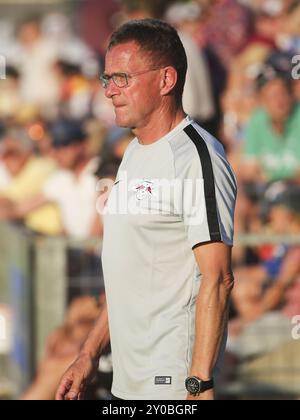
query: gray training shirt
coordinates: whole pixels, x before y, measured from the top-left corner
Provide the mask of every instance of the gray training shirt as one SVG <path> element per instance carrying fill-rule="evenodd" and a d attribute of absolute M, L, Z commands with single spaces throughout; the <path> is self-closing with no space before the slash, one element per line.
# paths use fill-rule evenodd
<path fill-rule="evenodd" d="M 195 303 L 201 281 L 201 275 L 192 250 L 202 243 L 221 241 L 229 245 L 233 245 L 233 223 L 236 194 L 236 179 L 225 156 L 223 146 L 187 116 L 175 129 L 153 144 L 143 146 L 135 138 L 128 147 L 118 172 L 116 181 L 106 205 L 104 217 L 104 234 L 102 259 L 107 300 L 114 372 L 112 392 L 116 397 L 127 400 L 181 400 L 186 399 L 185 380 L 189 373 L 193 348 L 195 323 Z"/>

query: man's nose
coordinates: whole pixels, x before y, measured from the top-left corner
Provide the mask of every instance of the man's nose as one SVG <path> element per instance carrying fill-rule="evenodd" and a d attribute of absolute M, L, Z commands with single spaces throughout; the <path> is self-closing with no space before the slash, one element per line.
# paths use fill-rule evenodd
<path fill-rule="evenodd" d="M 108 85 L 106 89 L 105 90 L 105 96 L 110 99 L 114 96 L 118 94 L 119 93 L 119 89 L 115 84 L 111 78 L 108 82 Z"/>

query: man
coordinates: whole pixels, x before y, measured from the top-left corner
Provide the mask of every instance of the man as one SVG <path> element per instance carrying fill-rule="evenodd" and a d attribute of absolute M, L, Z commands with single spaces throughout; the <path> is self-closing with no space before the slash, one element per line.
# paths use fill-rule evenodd
<path fill-rule="evenodd" d="M 61 231 L 72 237 L 82 239 L 89 237 L 98 224 L 98 220 L 95 208 L 96 192 L 96 179 L 94 173 L 98 165 L 98 159 L 90 159 L 87 152 L 87 143 L 86 134 L 83 129 L 82 124 L 74 120 L 63 120 L 55 121 L 51 127 L 53 154 L 58 165 L 58 169 L 44 182 L 40 190 L 28 197 L 23 197 L 23 200 L 9 210 L 8 219 L 22 219 L 35 210 L 39 209 L 47 204 L 54 203 L 60 211 L 61 225 Z"/>
<path fill-rule="evenodd" d="M 54 67 L 59 55 L 59 47 L 44 34 L 39 17 L 32 16 L 22 22 L 17 33 L 18 43 L 12 59 L 13 64 L 20 69 L 21 76 L 20 83 L 20 91 L 22 100 L 29 105 L 34 105 L 51 108 L 55 107 L 58 100 L 59 90 L 59 82 L 55 73 Z"/>
<path fill-rule="evenodd" d="M 52 144 L 54 151 L 54 157 L 58 163 L 59 169 L 48 181 L 44 186 L 42 194 L 41 201 L 56 202 L 60 210 L 64 231 L 68 235 L 75 238 L 83 239 L 90 236 L 94 227 L 97 216 L 95 210 L 94 203 L 96 195 L 96 178 L 94 175 L 95 169 L 98 165 L 98 158 L 90 158 L 88 151 L 88 146 L 87 135 L 82 123 L 75 120 L 59 120 L 54 123 L 51 130 L 53 139 Z"/>
<path fill-rule="evenodd" d="M 127 23 L 113 34 L 108 49 L 102 82 L 107 96 L 113 100 L 117 125 L 131 128 L 136 136 L 124 155 L 115 183 L 108 200 L 104 217 L 103 264 L 107 303 L 76 361 L 64 375 L 57 393 L 57 399 L 82 399 L 85 389 L 95 370 L 102 350 L 111 338 L 114 375 L 112 391 L 114 398 L 131 400 L 214 399 L 213 376 L 225 336 L 229 298 L 233 283 L 231 267 L 231 251 L 233 231 L 233 215 L 236 193 L 235 178 L 224 156 L 223 148 L 217 141 L 185 115 L 181 105 L 187 67 L 186 54 L 176 31 L 169 25 L 158 20 L 146 19 Z M 193 217 L 191 196 L 200 196 L 198 207 L 204 209 Z M 128 203 L 128 209 L 117 209 L 119 202 L 123 208 L 123 201 Z M 178 201 L 184 195 L 187 199 L 182 207 Z M 178 190 L 167 190 L 178 182 Z"/>
<path fill-rule="evenodd" d="M 213 128 L 216 129 L 216 125 L 214 120 L 215 114 L 215 108 L 213 99 L 212 82 L 209 69 L 208 62 L 205 52 L 198 44 L 195 33 L 199 36 L 201 15 L 203 11 L 198 3 L 188 2 L 190 3 L 176 3 L 169 8 L 166 15 L 166 20 L 176 28 L 183 43 L 187 56 L 188 64 L 188 68 L 183 98 L 184 109 L 192 118 L 203 126 L 210 126 L 211 121 L 214 121 Z"/>

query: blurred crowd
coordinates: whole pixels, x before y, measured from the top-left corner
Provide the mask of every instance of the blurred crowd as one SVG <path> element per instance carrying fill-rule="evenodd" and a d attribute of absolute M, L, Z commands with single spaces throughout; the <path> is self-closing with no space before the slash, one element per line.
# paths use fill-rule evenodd
<path fill-rule="evenodd" d="M 299 235 L 300 229 L 300 0 L 261 0 L 127 1 L 101 0 L 101 9 L 98 1 L 86 0 L 72 16 L 52 12 L 41 16 L 28 16 L 22 23 L 0 16 L 0 53 L 7 59 L 6 78 L 0 82 L 0 220 L 24 225 L 38 234 L 55 236 L 62 235 L 80 239 L 102 236 L 102 222 L 96 211 L 96 183 L 101 178 L 114 178 L 126 147 L 133 138 L 131 131 L 115 127 L 113 108 L 100 85 L 99 76 L 103 70 L 105 47 L 111 31 L 125 20 L 155 16 L 164 19 L 177 28 L 187 52 L 189 66 L 184 97 L 184 109 L 195 120 L 222 141 L 238 179 L 239 193 L 236 215 L 236 234 Z M 239 354 L 237 342 L 250 324 L 275 310 L 284 320 L 300 313 L 300 246 L 267 244 L 253 247 L 243 246 L 235 247 L 233 256 L 236 280 L 230 322 L 231 349 Z M 70 352 L 77 350 L 86 334 L 82 334 Z M 56 347 L 55 343 L 49 347 L 50 364 Z M 69 360 L 70 356 L 56 352 L 55 357 Z M 43 361 L 46 372 L 49 365 Z M 65 334 L 65 342 L 71 337 Z"/>

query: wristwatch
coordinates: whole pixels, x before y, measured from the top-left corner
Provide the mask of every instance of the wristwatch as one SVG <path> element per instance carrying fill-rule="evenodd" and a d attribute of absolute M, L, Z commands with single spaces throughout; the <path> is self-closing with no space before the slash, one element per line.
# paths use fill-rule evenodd
<path fill-rule="evenodd" d="M 214 388 L 214 380 L 212 379 L 207 381 L 203 381 L 199 378 L 195 376 L 191 376 L 193 377 L 188 377 L 185 381 L 185 385 L 186 389 L 190 394 L 194 396 L 198 396 L 201 393 Z"/>

